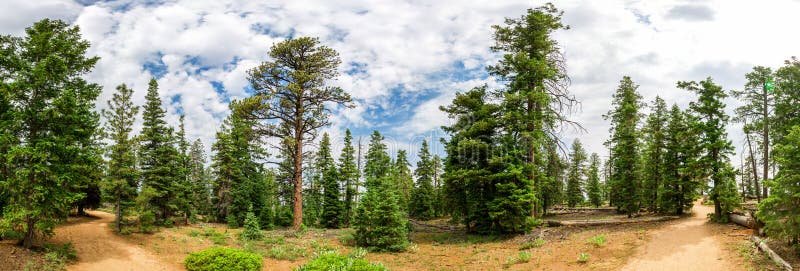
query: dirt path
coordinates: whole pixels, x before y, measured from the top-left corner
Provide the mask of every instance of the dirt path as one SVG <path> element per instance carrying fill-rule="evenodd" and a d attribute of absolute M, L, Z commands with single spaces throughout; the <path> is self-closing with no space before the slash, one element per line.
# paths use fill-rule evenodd
<path fill-rule="evenodd" d="M 96 218 L 86 217 L 72 219 L 64 226 L 58 227 L 53 241 L 59 243 L 71 241 L 77 251 L 79 259 L 78 263 L 68 266 L 69 271 L 95 271 L 122 270 L 126 271 L 143 270 L 175 270 L 175 267 L 167 265 L 159 261 L 157 257 L 151 253 L 123 238 L 114 234 L 108 224 L 113 223 L 114 215 L 103 212 L 93 211 L 86 211 Z"/>
<path fill-rule="evenodd" d="M 742 268 L 738 265 L 733 263 L 728 254 L 723 248 L 722 243 L 714 234 L 712 225 L 708 225 L 707 213 L 713 213 L 713 206 L 705 206 L 695 202 L 692 217 L 674 224 L 666 226 L 654 233 L 648 243 L 639 248 L 636 253 L 621 270 L 635 270 L 639 271 L 648 270 L 716 270 L 734 271 Z"/>

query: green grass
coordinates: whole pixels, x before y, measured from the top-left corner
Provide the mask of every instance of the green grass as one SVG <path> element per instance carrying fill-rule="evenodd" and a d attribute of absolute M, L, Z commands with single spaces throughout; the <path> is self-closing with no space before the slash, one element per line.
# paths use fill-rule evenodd
<path fill-rule="evenodd" d="M 580 263 L 584 263 L 588 262 L 591 256 L 587 253 L 580 253 L 578 256 L 577 262 Z"/>
<path fill-rule="evenodd" d="M 519 250 L 525 250 L 533 248 L 538 248 L 546 244 L 546 240 L 545 240 L 541 238 L 538 238 L 530 242 L 528 242 L 520 246 Z"/>
<path fill-rule="evenodd" d="M 288 260 L 293 261 L 299 258 L 302 258 L 306 256 L 306 251 L 304 248 L 292 245 L 278 245 L 274 246 L 265 252 L 264 255 L 269 258 L 280 260 Z"/>

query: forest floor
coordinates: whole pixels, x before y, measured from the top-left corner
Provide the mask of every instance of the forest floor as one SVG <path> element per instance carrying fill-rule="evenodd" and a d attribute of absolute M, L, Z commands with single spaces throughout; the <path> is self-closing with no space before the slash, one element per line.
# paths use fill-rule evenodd
<path fill-rule="evenodd" d="M 534 230 L 531 234 L 518 236 L 480 236 L 463 234 L 461 229 L 441 220 L 431 221 L 414 227 L 415 231 L 409 235 L 413 246 L 405 253 L 368 253 L 364 259 L 373 262 L 380 262 L 392 270 L 669 270 L 778 270 L 745 240 L 751 231 L 738 226 L 709 223 L 705 217 L 709 206 L 695 205 L 692 215 L 673 221 L 582 227 L 547 227 Z M 264 258 L 264 270 L 290 270 L 307 262 L 319 251 L 336 250 L 344 254 L 351 252 L 352 229 L 329 230 L 310 229 L 303 234 L 284 229 L 265 231 L 266 240 L 255 242 L 241 242 L 237 237 L 240 229 L 228 229 L 225 225 L 209 223 L 163 229 L 153 234 L 116 235 L 112 231 L 113 215 L 95 210 L 92 217 L 70 218 L 67 224 L 60 226 L 51 242 L 57 244 L 71 241 L 78 253 L 78 262 L 67 266 L 68 270 L 184 270 L 183 261 L 188 253 L 219 245 L 238 248 L 262 254 Z M 12 245 L 8 240 L 0 243 L 0 270 L 20 270 L 24 260 L 35 255 Z M 588 219 L 606 219 L 609 213 L 587 214 Z M 12 258 L 2 259 L 12 249 Z M 574 214 L 570 217 L 582 217 Z"/>

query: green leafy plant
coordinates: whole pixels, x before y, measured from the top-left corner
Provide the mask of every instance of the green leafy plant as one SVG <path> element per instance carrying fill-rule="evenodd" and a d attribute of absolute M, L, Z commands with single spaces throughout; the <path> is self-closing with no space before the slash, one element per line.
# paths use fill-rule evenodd
<path fill-rule="evenodd" d="M 260 255 L 239 250 L 230 248 L 218 247 L 214 247 L 201 251 L 192 253 L 186 258 L 185 263 L 186 268 L 190 271 L 254 271 L 261 270 L 262 266 L 262 258 Z"/>
<path fill-rule="evenodd" d="M 72 244 L 68 242 L 61 245 L 55 245 L 47 244 L 44 246 L 45 250 L 48 254 L 53 254 L 57 257 L 62 259 L 66 262 L 74 262 L 78 260 L 77 252 Z"/>
<path fill-rule="evenodd" d="M 389 270 L 381 264 L 371 263 L 361 259 L 357 259 L 341 255 L 336 252 L 331 251 L 320 254 L 306 264 L 294 270 L 297 271 L 326 271 L 330 270 L 353 271 L 385 271 Z"/>
<path fill-rule="evenodd" d="M 538 238 L 530 242 L 524 244 L 518 249 L 523 250 L 525 250 L 533 248 L 538 248 L 546 244 L 546 240 L 545 240 L 541 238 Z"/>
<path fill-rule="evenodd" d="M 596 235 L 588 239 L 587 242 L 588 243 L 592 244 L 596 247 L 600 247 L 606 244 L 606 236 L 602 234 L 598 235 Z"/>
<path fill-rule="evenodd" d="M 580 263 L 587 263 L 590 258 L 590 254 L 586 253 L 580 253 L 578 256 L 578 260 L 576 260 Z"/>
<path fill-rule="evenodd" d="M 368 251 L 367 249 L 361 247 L 357 247 L 347 255 L 350 257 L 356 259 L 361 259 L 363 258 L 367 255 Z"/>

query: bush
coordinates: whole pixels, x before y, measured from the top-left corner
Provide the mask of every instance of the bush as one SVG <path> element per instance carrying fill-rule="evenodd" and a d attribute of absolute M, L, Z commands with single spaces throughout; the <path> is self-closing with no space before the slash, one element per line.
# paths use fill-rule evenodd
<path fill-rule="evenodd" d="M 316 257 L 306 264 L 294 270 L 297 271 L 326 271 L 330 270 L 353 271 L 384 271 L 389 270 L 380 264 L 375 264 L 359 259 L 350 258 L 339 254 L 335 252 L 326 252 L 320 254 Z"/>
<path fill-rule="evenodd" d="M 153 232 L 154 229 L 155 217 L 154 213 L 151 211 L 144 211 L 139 217 L 140 231 L 144 233 L 148 233 Z"/>
<path fill-rule="evenodd" d="M 277 226 L 285 227 L 292 226 L 293 220 L 293 214 L 290 206 L 283 206 L 279 208 L 278 207 L 278 212 L 274 219 L 274 224 L 279 225 Z"/>
<path fill-rule="evenodd" d="M 590 254 L 586 253 L 580 253 L 578 256 L 578 260 L 576 260 L 580 263 L 587 263 L 590 258 Z"/>
<path fill-rule="evenodd" d="M 73 243 L 66 243 L 61 245 L 57 245 L 45 244 L 45 251 L 49 254 L 53 254 L 57 257 L 62 259 L 66 262 L 74 262 L 78 260 L 77 252 L 72 244 Z"/>
<path fill-rule="evenodd" d="M 229 214 L 226 218 L 228 227 L 234 229 L 239 227 L 239 222 L 238 224 L 237 217 L 233 214 Z"/>
<path fill-rule="evenodd" d="M 202 251 L 190 253 L 185 262 L 186 270 L 193 271 L 254 271 L 261 270 L 262 264 L 262 259 L 260 255 L 230 248 L 218 247 L 214 247 Z"/>
<path fill-rule="evenodd" d="M 263 233 L 260 228 L 258 219 L 252 212 L 248 212 L 245 219 L 244 224 L 244 229 L 240 237 L 244 240 L 262 240 L 264 237 Z"/>

